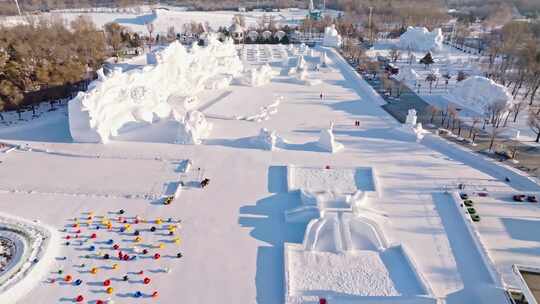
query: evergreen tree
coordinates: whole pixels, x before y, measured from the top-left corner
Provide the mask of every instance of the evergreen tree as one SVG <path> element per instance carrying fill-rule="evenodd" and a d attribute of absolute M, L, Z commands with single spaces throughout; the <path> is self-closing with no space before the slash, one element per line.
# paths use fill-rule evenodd
<path fill-rule="evenodd" d="M 421 59 L 420 59 L 419 63 L 423 64 L 427 67 L 426 68 L 430 66 L 430 65 L 434 63 L 434 61 L 430 52 L 429 52 Z"/>

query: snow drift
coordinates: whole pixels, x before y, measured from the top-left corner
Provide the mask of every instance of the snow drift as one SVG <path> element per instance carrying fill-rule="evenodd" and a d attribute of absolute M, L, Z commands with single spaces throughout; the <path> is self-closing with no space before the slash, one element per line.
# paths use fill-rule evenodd
<path fill-rule="evenodd" d="M 205 48 L 194 44 L 190 51 L 176 41 L 154 54 L 156 64 L 124 72 L 117 70 L 106 76 L 102 70 L 98 71 L 98 79 L 91 83 L 88 91 L 79 93 L 74 99 L 69 102 L 69 115 L 70 131 L 73 139 L 78 142 L 108 142 L 111 137 L 117 136 L 120 128 L 126 124 L 132 122 L 152 123 L 159 120 L 171 118 L 173 108 L 168 101 L 170 96 L 182 96 L 187 99 L 191 99 L 206 88 L 221 88 L 227 85 L 232 77 L 238 76 L 243 70 L 243 65 L 238 56 L 232 40 L 221 42 L 211 35 Z"/>
<path fill-rule="evenodd" d="M 502 103 L 508 108 L 512 107 L 513 101 L 512 96 L 507 88 L 487 78 L 479 76 L 474 76 L 457 83 L 456 87 L 452 89 L 449 93 L 451 100 L 455 100 L 455 102 L 464 106 L 478 113 L 484 113 L 486 106 L 498 103 Z"/>
<path fill-rule="evenodd" d="M 409 49 L 413 51 L 419 51 L 423 52 L 434 51 L 438 51 L 442 49 L 444 38 L 442 32 L 440 28 L 434 29 L 431 33 L 427 28 L 423 27 L 408 27 L 406 32 L 401 35 L 398 43 L 398 47 L 402 49 Z"/>

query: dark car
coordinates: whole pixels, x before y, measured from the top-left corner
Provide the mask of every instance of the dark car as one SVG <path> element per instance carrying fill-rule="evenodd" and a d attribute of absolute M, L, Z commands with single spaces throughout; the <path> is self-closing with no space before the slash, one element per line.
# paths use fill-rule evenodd
<path fill-rule="evenodd" d="M 514 201 L 519 202 L 524 202 L 526 198 L 526 196 L 522 194 L 517 194 L 519 195 L 514 195 L 513 198 Z"/>
<path fill-rule="evenodd" d="M 466 193 L 460 193 L 460 196 L 462 200 L 466 200 L 469 199 L 469 195 Z"/>
<path fill-rule="evenodd" d="M 527 197 L 527 201 L 533 203 L 538 203 L 538 200 L 536 196 L 535 195 L 531 195 Z"/>
<path fill-rule="evenodd" d="M 392 75 L 400 74 L 399 73 L 399 68 L 394 65 L 390 63 L 389 63 L 385 65 L 385 70 Z"/>

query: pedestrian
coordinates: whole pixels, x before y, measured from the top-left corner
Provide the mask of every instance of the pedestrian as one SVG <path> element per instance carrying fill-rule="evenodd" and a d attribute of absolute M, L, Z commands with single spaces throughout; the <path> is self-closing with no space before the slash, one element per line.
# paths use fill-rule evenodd
<path fill-rule="evenodd" d="M 320 96 L 320 100 L 323 100 L 323 94 L 321 91 Z"/>

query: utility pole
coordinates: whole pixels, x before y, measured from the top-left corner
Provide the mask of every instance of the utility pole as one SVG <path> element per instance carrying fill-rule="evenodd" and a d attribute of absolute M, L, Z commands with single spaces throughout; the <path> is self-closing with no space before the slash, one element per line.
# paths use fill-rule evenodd
<path fill-rule="evenodd" d="M 21 10 L 19 5 L 18 0 L 14 0 L 15 3 L 18 11 L 19 16 L 22 16 Z"/>
<path fill-rule="evenodd" d="M 370 6 L 369 9 L 369 31 L 370 43 L 373 44 L 373 38 L 372 21 L 372 17 L 373 7 Z"/>

